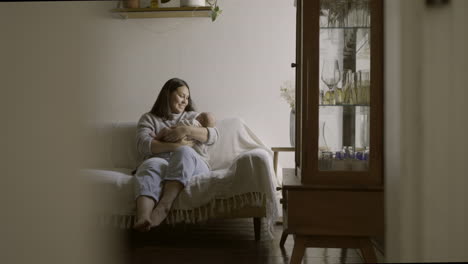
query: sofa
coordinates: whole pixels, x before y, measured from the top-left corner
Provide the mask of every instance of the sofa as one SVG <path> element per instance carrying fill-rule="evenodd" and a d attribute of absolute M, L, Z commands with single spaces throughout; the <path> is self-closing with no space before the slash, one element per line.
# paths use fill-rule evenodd
<path fill-rule="evenodd" d="M 196 224 L 214 219 L 239 218 L 253 218 L 254 225 L 255 239 L 260 240 L 260 229 L 262 218 L 268 230 L 267 234 L 271 237 L 273 233 L 273 227 L 278 214 L 278 205 L 275 192 L 278 182 L 273 170 L 272 157 L 272 152 L 253 132 L 244 121 L 238 118 L 231 118 L 218 121 L 216 126 L 219 132 L 219 140 L 208 148 L 211 173 L 204 175 L 196 175 L 188 184 L 177 198 L 166 220 L 167 224 L 190 223 Z M 92 168 L 82 169 L 83 174 L 99 189 L 99 199 L 104 199 L 108 206 L 100 209 L 99 216 L 101 224 L 116 226 L 122 228 L 131 228 L 135 220 L 135 202 L 133 182 L 134 177 L 131 173 L 135 168 L 138 158 L 138 154 L 135 146 L 136 122 L 116 122 L 96 128 L 96 135 L 99 139 L 102 160 Z"/>

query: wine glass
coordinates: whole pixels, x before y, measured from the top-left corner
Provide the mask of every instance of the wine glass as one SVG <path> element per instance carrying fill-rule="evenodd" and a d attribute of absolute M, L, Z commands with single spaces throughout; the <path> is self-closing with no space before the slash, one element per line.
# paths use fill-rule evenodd
<path fill-rule="evenodd" d="M 323 101 L 324 104 L 333 105 L 334 105 L 336 101 L 335 98 L 335 88 L 341 79 L 341 72 L 339 68 L 339 64 L 337 59 L 332 59 L 330 60 L 324 60 L 322 69 L 321 80 L 327 85 L 328 89 L 325 93 Z M 341 93 L 340 97 L 341 99 L 342 95 Z"/>

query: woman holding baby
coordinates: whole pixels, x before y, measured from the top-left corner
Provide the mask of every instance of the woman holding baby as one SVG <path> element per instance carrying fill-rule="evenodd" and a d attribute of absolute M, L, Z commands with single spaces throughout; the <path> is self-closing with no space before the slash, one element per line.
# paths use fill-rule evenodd
<path fill-rule="evenodd" d="M 193 106 L 189 88 L 186 82 L 176 77 L 166 82 L 162 88 L 150 112 L 143 114 L 138 123 L 137 130 L 137 148 L 142 161 L 135 172 L 135 187 L 137 210 L 137 219 L 134 228 L 140 231 L 148 231 L 153 227 L 158 226 L 167 216 L 175 199 L 193 176 L 208 173 L 210 169 L 207 160 L 207 146 L 216 143 L 218 136 L 218 132 L 214 125 L 214 117 L 208 113 L 197 113 Z"/>

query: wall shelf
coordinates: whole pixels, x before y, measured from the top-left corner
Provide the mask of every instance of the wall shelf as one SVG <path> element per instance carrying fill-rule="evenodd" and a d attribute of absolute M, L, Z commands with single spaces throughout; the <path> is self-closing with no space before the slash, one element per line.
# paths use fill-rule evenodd
<path fill-rule="evenodd" d="M 184 17 L 211 17 L 211 7 L 175 7 L 173 8 L 116 8 L 111 10 L 112 13 L 119 16 L 124 19 L 131 18 L 161 18 Z"/>

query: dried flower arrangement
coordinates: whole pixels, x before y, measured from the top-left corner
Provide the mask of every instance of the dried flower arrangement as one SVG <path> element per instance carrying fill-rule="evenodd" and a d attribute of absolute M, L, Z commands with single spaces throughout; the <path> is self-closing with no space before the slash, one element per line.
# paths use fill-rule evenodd
<path fill-rule="evenodd" d="M 288 81 L 284 81 L 282 85 L 280 87 L 280 95 L 290 106 L 293 111 L 295 110 L 295 88 L 293 82 L 290 80 L 286 80 Z"/>

